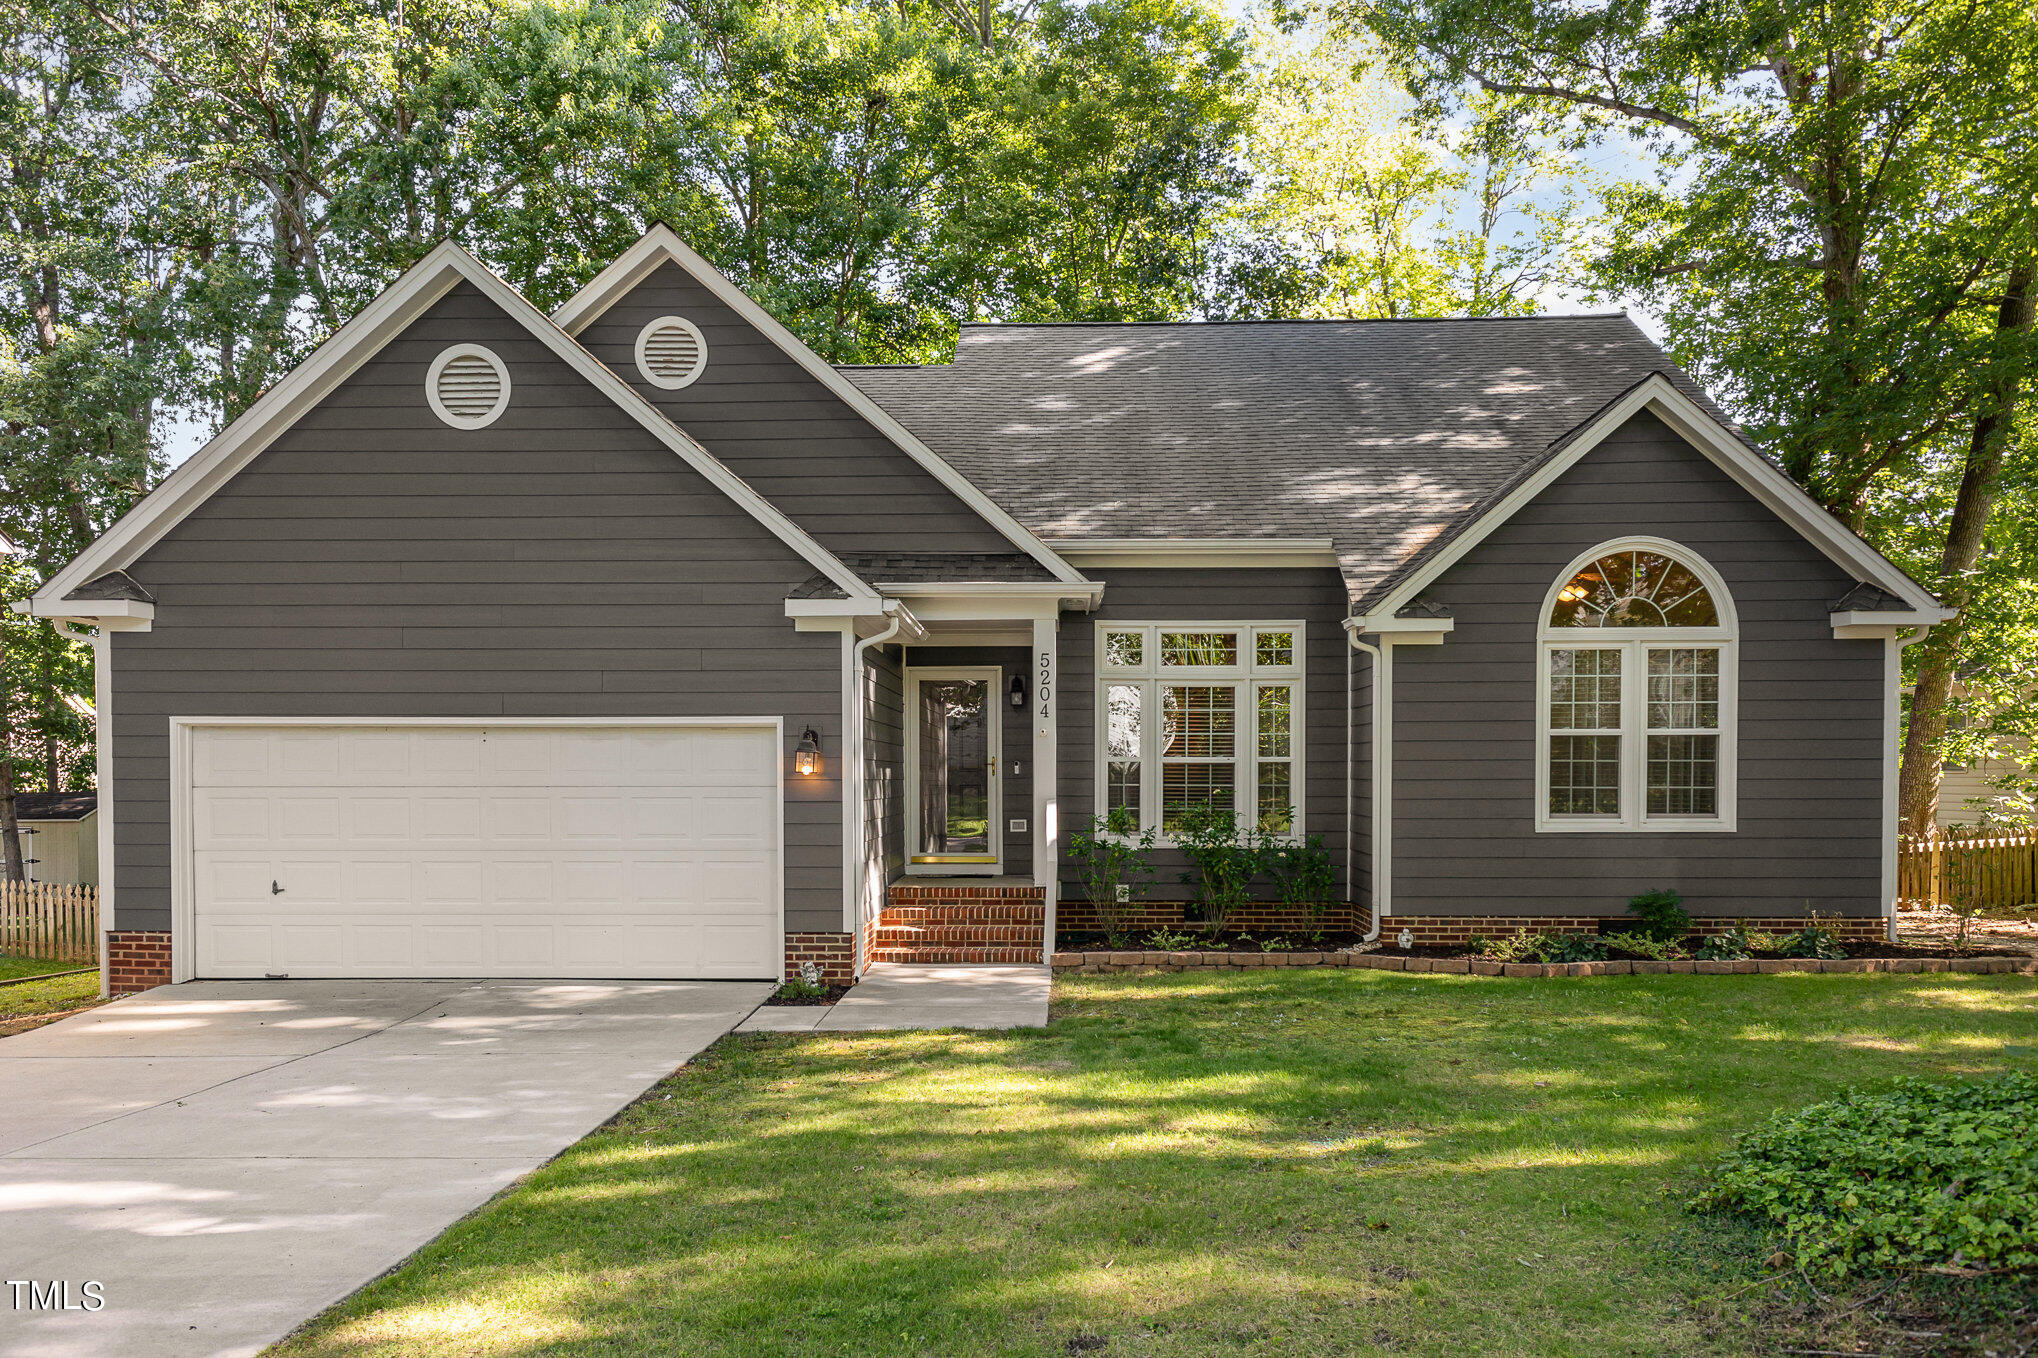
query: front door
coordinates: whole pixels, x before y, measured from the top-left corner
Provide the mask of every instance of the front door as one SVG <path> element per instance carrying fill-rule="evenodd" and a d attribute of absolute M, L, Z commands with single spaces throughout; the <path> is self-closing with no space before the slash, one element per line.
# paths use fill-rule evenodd
<path fill-rule="evenodd" d="M 997 770 L 1001 742 L 998 669 L 915 669 L 907 671 L 908 873 L 927 875 L 994 874 L 1000 871 L 1000 811 Z"/>

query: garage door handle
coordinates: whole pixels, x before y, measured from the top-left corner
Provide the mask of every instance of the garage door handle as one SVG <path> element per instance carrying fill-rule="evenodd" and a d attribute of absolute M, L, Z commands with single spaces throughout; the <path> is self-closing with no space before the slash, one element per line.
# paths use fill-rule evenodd
<path fill-rule="evenodd" d="M 271 889 L 272 895 L 277 894 L 282 894 L 285 889 L 280 886 L 276 880 L 272 879 L 272 885 Z"/>

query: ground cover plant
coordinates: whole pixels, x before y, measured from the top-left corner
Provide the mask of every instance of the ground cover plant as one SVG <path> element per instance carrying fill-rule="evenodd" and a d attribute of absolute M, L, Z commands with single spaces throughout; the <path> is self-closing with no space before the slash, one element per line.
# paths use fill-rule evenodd
<path fill-rule="evenodd" d="M 1835 1275 L 1909 1267 L 1956 1271 L 2009 1271 L 2038 1266 L 2038 1079 L 2017 1072 L 1986 1080 L 1943 1083 L 1909 1080 L 1888 1091 L 1859 1091 L 1776 1118 L 1743 1138 L 1696 1200 L 1696 1206 L 1743 1214 L 1780 1230 L 1799 1265 Z"/>
<path fill-rule="evenodd" d="M 1051 1028 L 1007 1033 L 749 1035 L 725 1040 L 594 1135 L 281 1347 L 278 1358 L 505 1358 L 509 1355 L 1155 1355 L 1730 1355 L 1851 1346 L 1813 1341 L 1881 1323 L 1885 1304 L 1822 1282 L 1816 1296 L 1762 1262 L 1778 1248 L 1769 1232 L 1685 1206 L 1709 1167 L 1773 1114 L 1904 1077 L 1982 1077 L 2038 1069 L 2034 984 L 2025 977 L 1948 974 L 1598 977 L 1533 983 L 1356 970 L 1256 969 L 1059 977 Z M 1860 1352 L 1950 1352 L 1944 1326 L 1907 1315 L 1903 1326 L 1942 1338 L 1874 1344 Z M 1975 1326 L 1997 1325 L 2018 1303 L 1993 1300 Z"/>
<path fill-rule="evenodd" d="M 37 1024 L 47 1015 L 62 1013 L 88 1006 L 98 1001 L 100 977 L 95 969 L 78 974 L 46 976 L 39 972 L 17 973 L 43 977 L 0 986 L 0 1036 Z"/>

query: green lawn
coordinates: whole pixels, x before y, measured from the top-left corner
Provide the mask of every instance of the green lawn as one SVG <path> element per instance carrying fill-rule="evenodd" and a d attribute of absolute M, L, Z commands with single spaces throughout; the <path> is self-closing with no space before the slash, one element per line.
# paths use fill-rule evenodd
<path fill-rule="evenodd" d="M 74 1009 L 91 1004 L 98 999 L 100 978 L 95 968 L 76 975 L 61 975 L 42 980 L 26 980 L 17 984 L 0 985 L 0 1033 L 5 1033 L 11 1020 Z M 52 971 L 68 971 L 77 964 L 41 963 L 18 958 L 0 957 L 0 980 L 39 975 Z"/>
<path fill-rule="evenodd" d="M 0 983 L 24 977 L 76 970 L 93 964 L 73 961 L 52 961 L 4 955 L 0 955 Z"/>
<path fill-rule="evenodd" d="M 1103 976 L 1058 981 L 1053 1027 L 1044 1033 L 762 1036 L 728 1039 L 628 1112 L 277 1351 L 289 1355 L 730 1355 L 1675 1354 L 1776 1352 L 1778 1340 L 1754 1332 L 1781 1289 L 1762 1284 L 1759 1237 L 1684 1214 L 1678 1198 L 1740 1127 L 1856 1083 L 2037 1067 L 2038 990 L 2028 978 L 1955 975 L 1600 978 L 1542 982 L 1313 970 Z"/>

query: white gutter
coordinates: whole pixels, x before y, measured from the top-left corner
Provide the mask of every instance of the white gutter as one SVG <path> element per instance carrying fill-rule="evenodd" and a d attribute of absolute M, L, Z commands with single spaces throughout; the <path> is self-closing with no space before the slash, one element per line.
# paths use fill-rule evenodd
<path fill-rule="evenodd" d="M 1349 631 L 1353 650 L 1369 653 L 1374 662 L 1369 718 L 1372 736 L 1372 804 L 1371 808 L 1372 896 L 1372 924 L 1361 940 L 1370 944 L 1379 938 L 1389 906 L 1383 887 L 1388 880 L 1386 812 L 1391 783 L 1387 758 L 1392 750 L 1385 738 L 1384 721 L 1391 720 L 1391 708 L 1386 705 L 1389 642 L 1376 646 L 1363 642 L 1357 629 Z M 1351 814 L 1353 730 L 1350 711 L 1355 660 L 1348 654 L 1346 789 L 1346 876 L 1348 892 L 1352 881 L 1353 834 Z M 1345 624 L 1350 630 L 1353 619 Z"/>
<path fill-rule="evenodd" d="M 1888 942 L 1897 943 L 1897 860 L 1899 825 L 1899 798 L 1898 714 L 1903 649 L 1925 639 L 1930 626 L 1921 626 L 1909 637 L 1898 637 L 1893 630 L 1887 633 L 1884 796 L 1883 863 L 1885 934 Z"/>
<path fill-rule="evenodd" d="M 901 603 L 888 599 L 883 606 L 891 619 L 884 631 L 846 646 L 849 658 L 845 686 L 844 738 L 844 838 L 854 837 L 845 846 L 845 864 L 853 867 L 850 876 L 853 968 L 859 977 L 867 965 L 864 951 L 869 869 L 865 839 L 863 783 L 864 765 L 864 678 L 867 650 L 896 639 L 911 621 L 916 634 L 925 634 Z M 853 630 L 846 630 L 845 641 L 853 636 Z"/>

